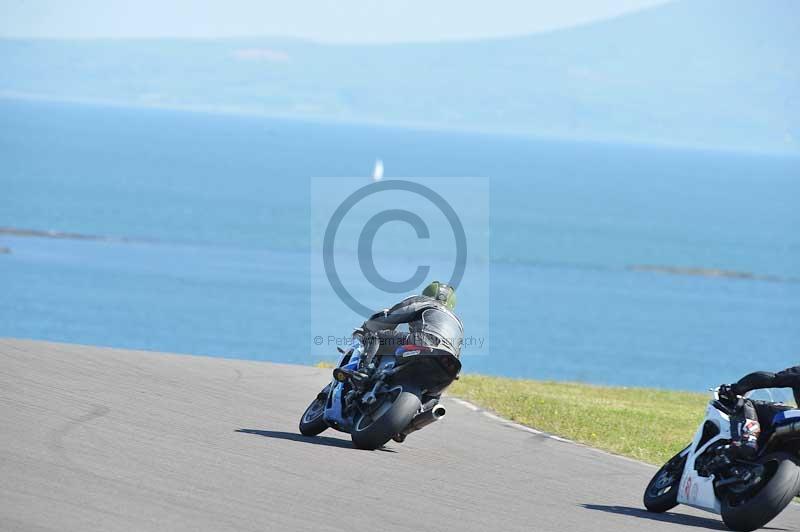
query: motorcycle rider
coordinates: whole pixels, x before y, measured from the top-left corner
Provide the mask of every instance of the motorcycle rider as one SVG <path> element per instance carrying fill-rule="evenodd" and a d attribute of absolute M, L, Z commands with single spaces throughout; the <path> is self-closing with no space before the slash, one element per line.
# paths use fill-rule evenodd
<path fill-rule="evenodd" d="M 795 366 L 776 373 L 762 371 L 750 373 L 735 383 L 720 386 L 719 395 L 722 400 L 734 407 L 735 415 L 731 416 L 732 430 L 732 442 L 731 449 L 734 455 L 744 459 L 752 459 L 757 453 L 760 435 L 771 428 L 774 417 L 777 413 L 791 409 L 789 406 L 762 401 L 755 401 L 741 397 L 753 390 L 769 388 L 792 388 L 796 404 L 800 407 L 800 366 Z"/>
<path fill-rule="evenodd" d="M 353 334 L 360 336 L 365 347 L 365 365 L 368 367 L 376 353 L 380 350 L 393 352 L 399 347 L 405 345 L 415 345 L 425 347 L 431 347 L 449 352 L 458 358 L 463 340 L 463 324 L 453 311 L 456 305 L 455 289 L 449 285 L 435 280 L 427 286 L 420 295 L 415 295 L 404 299 L 392 307 L 378 312 L 369 317 Z M 397 329 L 401 324 L 407 324 L 408 332 Z"/>

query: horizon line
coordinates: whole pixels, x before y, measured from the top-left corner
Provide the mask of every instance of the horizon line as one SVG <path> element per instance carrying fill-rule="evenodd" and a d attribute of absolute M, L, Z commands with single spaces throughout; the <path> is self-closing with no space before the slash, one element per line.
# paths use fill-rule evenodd
<path fill-rule="evenodd" d="M 518 140 L 575 144 L 592 144 L 604 146 L 625 146 L 642 149 L 657 149 L 731 155 L 768 157 L 787 159 L 800 159 L 800 150 L 772 150 L 739 148 L 722 145 L 684 144 L 674 142 L 613 137 L 574 136 L 570 137 L 540 132 L 463 126 L 455 127 L 442 124 L 421 122 L 409 122 L 331 117 L 262 111 L 251 109 L 220 106 L 142 103 L 107 99 L 65 98 L 54 96 L 31 94 L 0 90 L 0 102 L 37 102 L 158 111 L 167 111 L 191 114 L 199 114 L 280 120 L 309 124 L 371 127 L 472 136 L 504 137 Z"/>

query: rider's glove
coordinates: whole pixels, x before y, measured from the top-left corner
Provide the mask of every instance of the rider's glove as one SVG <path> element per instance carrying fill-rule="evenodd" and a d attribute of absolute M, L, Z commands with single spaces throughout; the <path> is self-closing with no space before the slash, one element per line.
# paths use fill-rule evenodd
<path fill-rule="evenodd" d="M 738 396 L 734 391 L 731 385 L 724 384 L 719 387 L 718 394 L 721 400 L 729 403 L 734 404 L 738 401 Z"/>

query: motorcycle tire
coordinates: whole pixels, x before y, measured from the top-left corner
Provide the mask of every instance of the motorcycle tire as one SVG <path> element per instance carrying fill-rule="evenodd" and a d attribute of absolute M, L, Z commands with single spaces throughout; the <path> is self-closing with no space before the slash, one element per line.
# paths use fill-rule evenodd
<path fill-rule="evenodd" d="M 414 393 L 400 391 L 393 400 L 389 398 L 370 415 L 358 415 L 354 421 L 351 437 L 354 446 L 361 449 L 374 450 L 384 445 L 394 436 L 407 427 L 421 407 L 420 399 Z"/>
<path fill-rule="evenodd" d="M 321 433 L 329 427 L 323 416 L 325 404 L 325 399 L 318 397 L 308 406 L 300 420 L 299 427 L 301 434 L 308 436 L 315 436 Z"/>
<path fill-rule="evenodd" d="M 680 455 L 687 449 L 685 449 L 677 454 L 658 470 L 649 483 L 644 494 L 643 501 L 644 505 L 648 511 L 658 513 L 663 513 L 677 506 L 678 489 L 687 457 Z"/>
<path fill-rule="evenodd" d="M 749 532 L 762 527 L 778 515 L 793 499 L 800 491 L 800 469 L 796 456 L 782 452 L 774 452 L 761 457 L 757 462 L 767 466 L 767 471 L 772 474 L 767 479 L 765 485 L 750 497 L 742 501 L 735 500 L 731 497 L 722 497 L 721 506 L 722 519 L 729 529 L 741 532 Z"/>

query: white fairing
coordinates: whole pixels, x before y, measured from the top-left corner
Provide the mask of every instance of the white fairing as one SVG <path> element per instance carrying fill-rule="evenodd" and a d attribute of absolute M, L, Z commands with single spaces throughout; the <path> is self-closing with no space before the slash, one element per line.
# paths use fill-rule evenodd
<path fill-rule="evenodd" d="M 720 502 L 714 492 L 713 483 L 715 479 L 714 475 L 703 477 L 698 474 L 695 468 L 695 461 L 707 448 L 720 440 L 731 440 L 731 428 L 729 416 L 713 406 L 713 401 L 707 406 L 706 417 L 696 433 L 693 441 L 687 452 L 687 460 L 679 486 L 677 499 L 679 503 L 720 514 Z M 720 433 L 698 448 L 703 434 L 703 428 L 706 422 L 710 422 L 716 425 Z"/>

